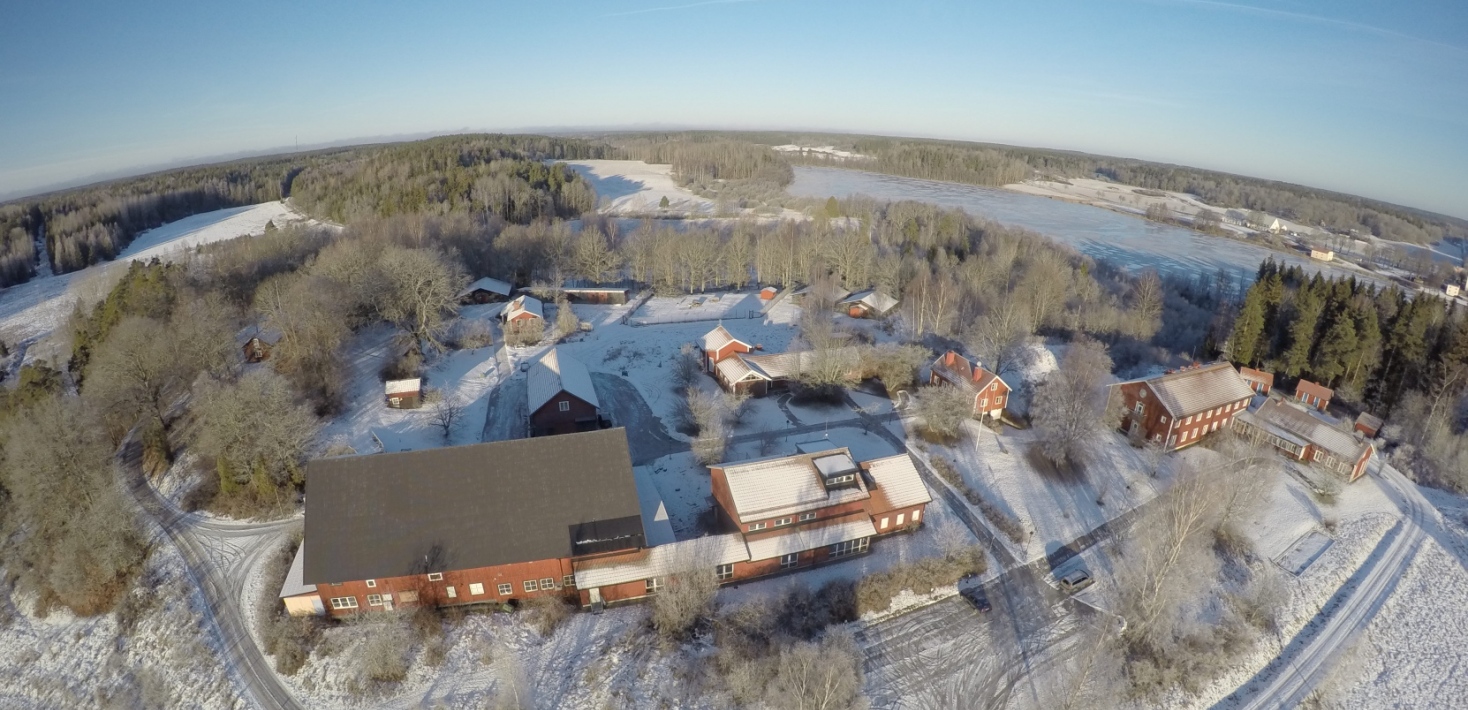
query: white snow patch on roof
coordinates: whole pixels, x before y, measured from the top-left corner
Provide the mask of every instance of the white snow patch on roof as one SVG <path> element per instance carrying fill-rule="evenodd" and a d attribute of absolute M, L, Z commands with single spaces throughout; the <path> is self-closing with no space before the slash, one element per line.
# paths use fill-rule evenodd
<path fill-rule="evenodd" d="M 585 366 L 574 358 L 561 356 L 557 348 L 553 348 L 533 364 L 528 374 L 528 387 L 529 411 L 533 413 L 563 391 L 572 395 L 596 407 L 600 407 L 589 373 Z"/>
<path fill-rule="evenodd" d="M 512 291 L 512 286 L 508 283 L 504 281 L 488 277 L 484 277 L 475 281 L 457 294 L 457 298 L 462 298 L 478 290 L 484 290 L 499 294 L 507 297 Z"/>
<path fill-rule="evenodd" d="M 304 584 L 303 579 L 304 553 L 304 544 L 298 546 L 278 597 L 283 598 L 315 592 L 317 589 L 315 584 Z"/>
<path fill-rule="evenodd" d="M 1254 392 L 1229 363 L 1216 363 L 1210 365 L 1169 374 L 1146 381 L 1168 412 L 1175 417 L 1188 416 L 1238 401 L 1252 398 Z"/>
<path fill-rule="evenodd" d="M 730 494 L 741 523 L 865 499 L 870 496 L 862 483 L 853 488 L 841 488 L 827 492 L 808 453 L 794 456 L 768 459 L 722 466 L 730 490 Z M 843 448 L 836 450 L 849 458 L 849 451 Z"/>
<path fill-rule="evenodd" d="M 865 462 L 864 466 L 868 471 L 876 485 L 877 491 L 874 497 L 885 497 L 890 508 L 894 509 L 932 502 L 931 497 L 909 455 L 903 453 L 889 457 Z"/>
<path fill-rule="evenodd" d="M 681 571 L 682 566 L 695 565 L 700 569 L 710 569 L 716 566 L 749 560 L 750 554 L 740 533 L 731 533 L 669 543 L 650 548 L 635 559 L 604 564 L 584 563 L 574 572 L 578 589 L 586 589 L 663 577 Z"/>
<path fill-rule="evenodd" d="M 504 310 L 503 316 L 506 320 L 510 320 L 523 313 L 528 313 L 538 318 L 543 318 L 543 305 L 540 300 L 532 296 L 522 295 L 511 301 Z"/>

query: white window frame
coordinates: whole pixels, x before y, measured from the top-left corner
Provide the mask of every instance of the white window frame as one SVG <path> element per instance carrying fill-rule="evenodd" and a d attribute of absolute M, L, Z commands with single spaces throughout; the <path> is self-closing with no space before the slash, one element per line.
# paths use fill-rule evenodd
<path fill-rule="evenodd" d="M 356 596 L 350 596 L 346 597 L 335 597 L 330 599 L 330 605 L 335 610 L 339 610 L 354 609 L 358 608 L 358 602 Z"/>
<path fill-rule="evenodd" d="M 574 574 L 568 574 L 563 576 L 562 583 L 562 587 L 566 589 L 576 589 L 577 585 L 575 579 Z"/>
<path fill-rule="evenodd" d="M 751 532 L 762 530 L 767 528 L 768 524 L 765 522 L 750 523 L 747 529 Z"/>
<path fill-rule="evenodd" d="M 880 518 L 879 529 L 884 530 L 888 528 L 889 524 L 889 518 L 887 517 Z"/>
<path fill-rule="evenodd" d="M 854 474 L 847 474 L 846 475 L 838 476 L 833 478 L 827 479 L 827 484 L 838 484 L 851 482 L 855 480 Z"/>
<path fill-rule="evenodd" d="M 551 577 L 540 578 L 540 586 L 541 590 L 554 590 L 556 587 L 555 579 Z"/>
<path fill-rule="evenodd" d="M 509 583 L 499 583 L 497 589 L 500 596 L 509 596 L 513 594 L 513 586 Z"/>
<path fill-rule="evenodd" d="M 365 581 L 366 587 L 371 588 L 376 588 L 377 584 L 375 579 L 369 579 Z"/>
<path fill-rule="evenodd" d="M 840 542 L 830 545 L 828 549 L 828 557 L 832 559 L 862 554 L 868 551 L 869 547 L 869 538 L 864 537 L 853 540 Z"/>
<path fill-rule="evenodd" d="M 471 583 L 469 586 L 469 594 L 473 596 L 484 595 L 484 587 L 483 583 Z"/>
<path fill-rule="evenodd" d="M 457 598 L 457 591 L 453 585 L 450 585 L 445 588 L 446 596 L 451 599 Z"/>
<path fill-rule="evenodd" d="M 733 564 L 722 564 L 716 566 L 715 571 L 716 580 L 721 582 L 730 580 L 733 576 Z"/>
<path fill-rule="evenodd" d="M 923 511 L 922 509 L 915 509 L 912 513 L 911 517 L 912 521 L 917 522 L 921 520 L 921 516 Z"/>
<path fill-rule="evenodd" d="M 561 412 L 568 412 L 570 409 L 570 402 L 564 400 L 558 403 L 558 410 Z"/>
<path fill-rule="evenodd" d="M 789 517 L 782 518 L 778 519 L 773 523 L 777 527 L 781 526 L 790 525 L 793 521 L 793 519 Z"/>
<path fill-rule="evenodd" d="M 817 516 L 817 512 L 807 512 L 805 513 L 801 513 L 799 517 L 799 521 L 804 522 L 808 521 L 815 520 Z"/>
<path fill-rule="evenodd" d="M 532 579 L 522 581 L 522 586 L 525 592 L 533 592 L 538 591 L 538 580 Z"/>
<path fill-rule="evenodd" d="M 430 573 L 427 575 L 428 581 L 443 581 L 443 573 Z"/>
<path fill-rule="evenodd" d="M 649 595 L 654 594 L 665 587 L 665 583 L 662 577 L 654 577 L 645 580 L 645 593 Z"/>
<path fill-rule="evenodd" d="M 1139 401 L 1135 404 L 1134 410 L 1136 414 L 1144 414 L 1144 406 L 1143 402 Z"/>
<path fill-rule="evenodd" d="M 369 594 L 367 597 L 367 603 L 371 606 L 381 606 L 383 603 L 383 597 L 379 594 Z"/>
<path fill-rule="evenodd" d="M 790 569 L 796 567 L 799 562 L 799 553 L 789 553 L 779 557 L 781 569 Z"/>
<path fill-rule="evenodd" d="M 905 523 L 906 515 L 905 513 L 899 513 L 896 518 L 896 525 L 900 527 Z"/>

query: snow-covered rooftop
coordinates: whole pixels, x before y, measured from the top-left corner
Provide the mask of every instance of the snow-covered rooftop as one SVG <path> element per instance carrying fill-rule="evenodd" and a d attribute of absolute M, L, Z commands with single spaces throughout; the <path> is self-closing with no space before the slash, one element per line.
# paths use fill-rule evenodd
<path fill-rule="evenodd" d="M 702 337 L 701 344 L 703 349 L 708 352 L 712 352 L 733 342 L 744 342 L 733 336 L 721 323 Z"/>
<path fill-rule="evenodd" d="M 931 502 L 931 497 L 909 455 L 904 452 L 890 457 L 864 462 L 863 466 L 869 473 L 875 485 L 875 490 L 871 491 L 873 514 Z"/>
<path fill-rule="evenodd" d="M 512 286 L 507 282 L 489 277 L 484 277 L 475 281 L 457 294 L 457 298 L 463 298 L 478 290 L 484 290 L 504 296 L 508 297 L 512 290 Z"/>
<path fill-rule="evenodd" d="M 735 357 L 728 357 L 718 362 L 715 366 L 727 382 L 734 383 L 739 382 L 752 375 L 766 379 L 770 379 L 762 373 L 754 370 L 747 365 L 742 358 L 736 355 Z"/>
<path fill-rule="evenodd" d="M 742 523 L 866 499 L 870 496 L 860 480 L 857 487 L 835 489 L 827 492 L 809 453 L 792 456 L 766 459 L 720 466 L 728 483 L 732 501 Z M 850 460 L 849 449 L 835 449 Z"/>
<path fill-rule="evenodd" d="M 692 564 L 701 569 L 750 560 L 750 553 L 740 532 L 668 543 L 646 549 L 631 559 L 614 559 L 600 562 L 594 561 L 579 564 L 575 572 L 576 583 L 579 590 L 662 577 L 681 571 L 680 566 Z"/>
<path fill-rule="evenodd" d="M 421 378 L 410 378 L 412 379 L 390 380 L 385 382 L 385 391 L 387 395 L 410 393 L 418 393 L 421 388 Z"/>
<path fill-rule="evenodd" d="M 522 295 L 508 303 L 503 312 L 503 317 L 507 320 L 511 320 L 524 313 L 530 314 L 538 318 L 543 318 L 543 305 L 540 300 L 532 296 Z"/>
<path fill-rule="evenodd" d="M 885 314 L 898 305 L 898 300 L 876 289 L 867 289 L 850 294 L 840 301 L 838 305 L 852 304 L 859 303 L 866 306 L 873 311 L 879 314 Z"/>
<path fill-rule="evenodd" d="M 283 598 L 315 592 L 317 586 L 313 584 L 305 584 L 303 580 L 304 558 L 305 544 L 298 546 L 280 592 L 279 597 Z"/>
<path fill-rule="evenodd" d="M 1254 392 L 1229 363 L 1221 362 L 1164 375 L 1146 381 L 1168 412 L 1175 417 L 1188 416 L 1238 401 L 1252 398 Z"/>
<path fill-rule="evenodd" d="M 552 348 L 532 365 L 527 376 L 527 388 L 529 411 L 533 413 L 563 391 L 574 396 L 595 407 L 600 407 L 589 373 L 585 366 L 573 358 L 561 355 L 557 348 Z"/>
<path fill-rule="evenodd" d="M 1272 398 L 1253 413 L 1254 419 L 1263 423 L 1277 434 L 1281 431 L 1295 436 L 1283 438 L 1296 438 L 1305 440 L 1327 450 L 1346 461 L 1355 462 L 1371 444 L 1356 439 L 1352 434 L 1330 425 L 1302 407 L 1278 398 Z"/>
<path fill-rule="evenodd" d="M 876 531 L 868 515 L 863 512 L 793 529 L 789 532 L 747 541 L 749 560 L 756 561 L 775 558 L 787 554 L 815 549 L 875 535 Z"/>

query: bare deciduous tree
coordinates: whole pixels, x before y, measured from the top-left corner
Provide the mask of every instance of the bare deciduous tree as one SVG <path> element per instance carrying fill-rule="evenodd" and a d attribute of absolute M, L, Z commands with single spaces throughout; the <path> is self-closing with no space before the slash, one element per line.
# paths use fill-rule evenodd
<path fill-rule="evenodd" d="M 1033 326 L 1026 314 L 1026 310 L 1011 297 L 1006 295 L 1003 301 L 989 312 L 979 317 L 967 336 L 967 343 L 971 351 L 975 353 L 988 368 L 1001 375 L 1024 363 L 1028 343 L 1033 331 Z"/>
<path fill-rule="evenodd" d="M 672 641 L 684 638 L 699 622 L 707 618 L 713 613 L 718 584 L 713 568 L 707 560 L 699 559 L 686 549 L 670 565 L 671 572 L 663 578 L 663 585 L 652 598 L 651 620 L 655 630 L 666 640 Z"/>
<path fill-rule="evenodd" d="M 465 411 L 465 406 L 457 397 L 446 393 L 441 400 L 434 405 L 430 412 L 430 420 L 435 427 L 439 428 L 445 441 L 449 441 L 452 437 L 454 431 L 462 421 Z"/>
<path fill-rule="evenodd" d="M 1104 345 L 1088 337 L 1080 336 L 1071 343 L 1058 369 L 1050 373 L 1045 381 L 1038 385 L 1031 409 L 1033 421 L 1041 436 L 1042 452 L 1054 463 L 1061 465 L 1077 460 L 1078 447 L 1094 435 L 1108 428 L 1106 379 L 1111 370 L 1111 362 Z"/>
<path fill-rule="evenodd" d="M 379 289 L 377 293 L 377 309 L 382 318 L 397 325 L 420 342 L 436 347 L 440 346 L 438 335 L 445 318 L 457 311 L 457 293 L 467 278 L 459 265 L 435 249 L 413 249 L 390 247 L 383 251 L 378 264 Z"/>
<path fill-rule="evenodd" d="M 213 381 L 205 384 L 198 393 L 193 409 L 199 420 L 193 443 L 200 454 L 223 463 L 220 467 L 221 474 L 242 477 L 262 472 L 273 485 L 280 486 L 300 477 L 299 466 L 318 426 L 318 421 L 308 406 L 300 402 L 293 388 L 280 376 L 267 370 L 254 370 L 235 383 Z M 227 488 L 230 482 L 220 481 Z"/>
<path fill-rule="evenodd" d="M 846 710 L 863 706 L 861 658 L 850 635 L 842 632 L 832 632 L 818 642 L 799 642 L 781 652 L 776 676 L 767 688 L 766 703 L 771 707 L 786 710 Z"/>
<path fill-rule="evenodd" d="M 973 408 L 972 393 L 957 387 L 947 386 L 929 386 L 919 390 L 915 399 L 915 409 L 923 423 L 923 432 L 932 438 L 944 441 L 956 441 L 962 437 L 962 423 L 972 418 Z"/>
<path fill-rule="evenodd" d="M 138 417 L 145 414 L 165 424 L 165 408 L 187 383 L 183 381 L 183 371 L 175 356 L 172 337 L 163 323 L 150 318 L 134 316 L 120 322 L 91 359 L 83 390 L 125 429 Z"/>

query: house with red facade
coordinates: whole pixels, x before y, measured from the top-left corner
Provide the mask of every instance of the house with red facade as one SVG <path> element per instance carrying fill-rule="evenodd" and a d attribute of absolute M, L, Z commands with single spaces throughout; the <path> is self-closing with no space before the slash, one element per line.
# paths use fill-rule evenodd
<path fill-rule="evenodd" d="M 612 429 L 548 438 L 533 438 L 406 452 L 338 457 L 311 461 L 306 474 L 305 538 L 280 594 L 291 613 L 341 615 L 370 610 L 510 602 L 541 596 L 590 597 L 575 582 L 576 566 L 623 553 L 634 553 L 646 547 L 643 520 L 624 430 Z"/>
<path fill-rule="evenodd" d="M 1295 400 L 1303 405 L 1315 408 L 1319 411 L 1324 412 L 1333 396 L 1333 389 L 1324 386 L 1307 380 L 1302 379 L 1297 382 L 1295 389 Z"/>
<path fill-rule="evenodd" d="M 1367 439 L 1374 439 L 1378 434 L 1384 423 L 1382 419 L 1367 412 L 1361 412 L 1357 417 L 1354 424 L 1354 431 L 1361 432 Z"/>
<path fill-rule="evenodd" d="M 700 365 L 727 391 L 760 396 L 785 389 L 803 373 L 814 368 L 834 367 L 855 370 L 859 365 L 859 353 L 855 348 L 838 347 L 820 351 L 800 351 L 780 353 L 757 353 L 758 347 L 736 338 L 721 324 L 700 339 Z"/>
<path fill-rule="evenodd" d="M 898 306 L 899 301 L 883 292 L 875 289 L 867 289 L 862 291 L 851 293 L 837 302 L 837 308 L 853 318 L 883 318 L 894 310 Z"/>
<path fill-rule="evenodd" d="M 1240 367 L 1239 370 L 1240 377 L 1259 395 L 1268 396 L 1273 388 L 1274 380 L 1274 374 L 1247 367 Z"/>
<path fill-rule="evenodd" d="M 584 364 L 552 348 L 530 365 L 527 375 L 527 393 L 531 436 L 562 434 L 599 429 L 602 424 L 598 398 L 589 373 Z"/>
<path fill-rule="evenodd" d="M 544 320 L 544 314 L 543 303 L 537 298 L 527 295 L 522 295 L 510 301 L 500 313 L 500 318 L 507 326 L 535 320 Z"/>
<path fill-rule="evenodd" d="M 1345 430 L 1343 426 L 1307 406 L 1277 398 L 1271 398 L 1255 410 L 1237 417 L 1235 427 L 1241 435 L 1269 443 L 1282 453 L 1294 459 L 1332 472 L 1352 482 L 1363 475 L 1375 451 L 1369 442 Z"/>
<path fill-rule="evenodd" d="M 1002 414 L 1012 389 L 996 374 L 950 350 L 933 362 L 930 368 L 930 384 L 954 386 L 972 394 L 972 415 L 976 418 L 990 417 L 997 419 Z"/>
<path fill-rule="evenodd" d="M 1112 384 L 1111 397 L 1120 397 L 1124 412 L 1121 422 L 1121 430 L 1130 436 L 1160 445 L 1168 452 L 1194 444 L 1203 436 L 1231 425 L 1235 416 L 1244 411 L 1255 392 L 1229 363 L 1222 362 L 1185 368 L 1152 378 Z"/>

